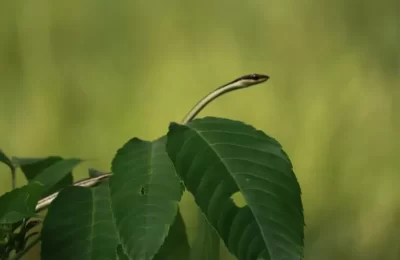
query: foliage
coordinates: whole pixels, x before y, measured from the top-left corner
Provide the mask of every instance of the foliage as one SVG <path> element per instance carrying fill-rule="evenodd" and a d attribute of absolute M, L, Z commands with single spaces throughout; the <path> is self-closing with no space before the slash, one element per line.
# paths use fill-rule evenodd
<path fill-rule="evenodd" d="M 35 243 L 41 240 L 41 259 L 130 259 L 217 259 L 220 239 L 230 252 L 239 259 L 302 259 L 304 243 L 304 218 L 300 187 L 295 175 L 289 158 L 278 141 L 253 127 L 242 122 L 223 118 L 207 117 L 194 120 L 186 124 L 171 123 L 166 135 L 152 141 L 132 138 L 118 150 L 111 164 L 111 176 L 90 187 L 81 187 L 78 182 L 72 185 L 72 170 L 81 163 L 81 159 L 52 156 L 45 158 L 8 158 L 4 152 L 0 152 L 0 161 L 6 164 L 14 174 L 19 168 L 29 182 L 25 185 L 0 196 L 1 260 L 12 256 L 17 259 Z M 201 212 L 200 221 L 203 230 L 190 248 L 183 218 L 178 207 L 185 189 L 192 194 Z M 41 223 L 37 201 L 56 191 L 60 191 L 45 215 L 41 232 L 31 232 L 33 227 Z M 90 177 L 95 178 L 105 173 L 89 168 Z M 246 205 L 240 205 L 233 198 L 240 194 Z M 30 237 L 37 237 L 30 245 Z"/>

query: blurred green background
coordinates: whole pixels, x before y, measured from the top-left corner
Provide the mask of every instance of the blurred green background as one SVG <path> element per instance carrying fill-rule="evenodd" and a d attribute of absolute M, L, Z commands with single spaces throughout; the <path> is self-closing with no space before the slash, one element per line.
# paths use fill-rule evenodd
<path fill-rule="evenodd" d="M 9 155 L 38 157 L 50 155 L 77 156 L 90 160 L 77 170 L 76 179 L 86 177 L 88 166 L 107 171 L 116 150 L 132 137 L 152 140 L 166 133 L 169 121 L 179 121 L 198 100 L 216 87 L 244 74 L 255 72 L 268 74 L 271 78 L 266 84 L 229 94 L 210 106 L 198 116 L 214 115 L 245 121 L 273 136 L 281 142 L 294 163 L 295 171 L 302 187 L 306 221 L 305 260 L 362 259 L 386 260 L 400 259 L 400 147 L 400 120 L 397 115 L 400 111 L 400 2 L 393 0 L 350 0 L 212 1 L 127 1 L 83 0 L 55 1 L 46 0 L 32 1 L 15 0 L 0 2 L 0 147 Z M 183 211 L 191 241 L 196 227 L 194 208 L 190 196 L 185 196 Z M 0 191 L 5 192 L 10 188 L 10 177 L 5 166 L 0 166 Z M 234 259 L 222 248 L 222 259 Z M 27 258 L 38 259 L 38 248 Z M 19 174 L 17 183 L 22 186 L 25 182 Z"/>

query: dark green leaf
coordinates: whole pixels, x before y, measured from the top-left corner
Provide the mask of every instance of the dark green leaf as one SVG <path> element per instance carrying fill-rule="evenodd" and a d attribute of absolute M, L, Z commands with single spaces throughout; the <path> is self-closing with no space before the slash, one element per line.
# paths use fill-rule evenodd
<path fill-rule="evenodd" d="M 13 156 L 11 159 L 13 164 L 17 167 L 20 167 L 26 165 L 33 164 L 39 161 L 41 161 L 49 157 L 41 158 L 27 158 L 17 157 Z M 28 176 L 27 179 L 29 180 Z"/>
<path fill-rule="evenodd" d="M 47 168 L 64 159 L 59 156 L 50 156 L 45 158 L 23 158 L 13 157 L 14 164 L 20 167 L 25 176 L 28 181 L 33 180 L 36 176 L 42 172 Z M 47 192 L 42 196 L 46 196 L 60 190 L 65 187 L 71 185 L 73 182 L 73 178 L 72 171 L 70 171 L 58 182 Z"/>
<path fill-rule="evenodd" d="M 112 169 L 113 175 L 110 179 L 110 186 L 112 206 L 116 223 L 121 240 L 122 247 L 130 259 L 152 259 L 158 251 L 163 243 L 175 218 L 178 208 L 178 204 L 181 198 L 182 194 L 181 184 L 173 166 L 168 156 L 165 151 L 165 136 L 153 142 L 144 141 L 136 138 L 132 139 L 121 148 L 117 153 L 112 163 Z"/>
<path fill-rule="evenodd" d="M 60 160 L 52 164 L 37 175 L 26 185 L 20 188 L 12 190 L 13 191 L 7 193 L 0 197 L 0 223 L 15 223 L 25 218 L 34 216 L 37 202 L 45 193 L 47 193 L 69 173 L 82 160 L 76 159 L 68 159 L 64 160 Z"/>
<path fill-rule="evenodd" d="M 4 194 L 0 197 L 0 224 L 14 223 L 19 221 L 25 218 L 35 216 L 35 207 L 37 202 L 40 198 L 44 190 L 44 186 L 40 183 L 36 182 L 32 182 L 20 188 L 17 188 L 11 191 Z"/>
<path fill-rule="evenodd" d="M 169 231 L 168 235 L 165 240 L 164 244 L 161 247 L 158 253 L 155 255 L 154 260 L 168 260 L 185 259 L 189 259 L 190 249 L 186 229 L 183 218 L 179 210 L 177 216 L 176 214 L 175 220 Z"/>
<path fill-rule="evenodd" d="M 11 172 L 14 172 L 15 170 L 15 168 L 12 162 L 0 148 L 0 162 L 4 163 L 6 165 L 10 168 Z"/>
<path fill-rule="evenodd" d="M 207 118 L 195 120 L 186 125 L 171 123 L 168 135 L 167 151 L 178 173 L 183 180 L 188 190 L 194 195 L 196 202 L 219 233 L 227 247 L 239 259 L 299 259 L 303 257 L 304 235 L 304 220 L 300 186 L 292 169 L 292 164 L 279 143 L 274 139 L 248 125 L 241 122 L 219 118 L 207 117 Z M 242 195 L 247 204 L 241 208 L 235 204 L 231 197 L 238 192 Z"/>
<path fill-rule="evenodd" d="M 43 223 L 42 238 L 41 259 L 45 260 L 50 259 L 67 260 L 74 259 L 78 260 L 93 259 L 99 260 L 116 259 L 116 248 L 119 243 L 119 239 L 117 234 L 110 203 L 110 193 L 107 180 L 105 182 L 92 189 L 72 186 L 63 189 L 49 208 L 48 213 Z"/>
<path fill-rule="evenodd" d="M 43 228 L 42 259 L 131 259 L 152 259 L 162 245 L 170 230 L 172 236 L 179 237 L 185 247 L 185 241 L 181 233 L 185 226 L 181 227 L 178 218 L 177 231 L 169 228 L 174 222 L 177 213 L 179 201 L 182 195 L 181 183 L 168 156 L 165 151 L 165 137 L 153 142 L 148 142 L 137 139 L 132 139 L 119 150 L 112 164 L 113 174 L 108 181 L 95 188 L 90 189 L 75 187 L 69 187 L 63 190 L 50 207 Z M 177 247 L 166 240 L 168 244 L 163 252 Z M 177 255 L 185 251 L 176 250 Z"/>
<path fill-rule="evenodd" d="M 31 179 L 31 181 L 36 181 L 41 183 L 45 185 L 46 189 L 45 193 L 48 194 L 52 191 L 56 189 L 60 185 L 71 185 L 70 180 L 68 180 L 68 183 L 64 181 L 67 176 L 71 174 L 72 170 L 83 160 L 75 158 L 70 158 L 68 159 L 46 159 L 49 165 L 42 170 Z M 43 161 L 39 161 L 41 162 L 36 163 L 43 163 Z M 51 161 L 51 163 L 48 162 Z"/>

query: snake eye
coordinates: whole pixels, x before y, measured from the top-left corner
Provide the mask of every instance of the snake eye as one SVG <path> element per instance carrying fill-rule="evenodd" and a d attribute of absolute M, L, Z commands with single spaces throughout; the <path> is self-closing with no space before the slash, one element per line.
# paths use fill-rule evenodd
<path fill-rule="evenodd" d="M 238 79 L 251 80 L 255 82 L 261 82 L 267 80 L 269 77 L 265 75 L 261 74 L 253 73 L 254 74 L 249 74 L 244 76 Z"/>

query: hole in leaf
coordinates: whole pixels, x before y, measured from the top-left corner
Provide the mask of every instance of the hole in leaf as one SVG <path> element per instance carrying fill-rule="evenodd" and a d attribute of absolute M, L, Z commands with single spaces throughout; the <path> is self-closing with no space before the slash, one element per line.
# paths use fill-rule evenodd
<path fill-rule="evenodd" d="M 230 197 L 233 201 L 237 207 L 242 208 L 248 205 L 247 204 L 247 203 L 242 193 L 243 192 L 238 191 L 236 192 Z"/>
<path fill-rule="evenodd" d="M 142 186 L 141 185 L 140 191 L 140 195 L 142 195 L 143 196 L 148 194 L 149 188 L 148 190 L 148 185 L 147 184 Z"/>

